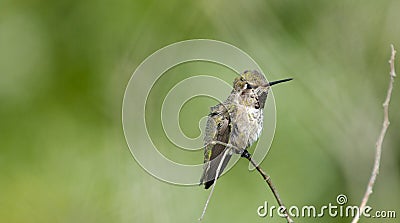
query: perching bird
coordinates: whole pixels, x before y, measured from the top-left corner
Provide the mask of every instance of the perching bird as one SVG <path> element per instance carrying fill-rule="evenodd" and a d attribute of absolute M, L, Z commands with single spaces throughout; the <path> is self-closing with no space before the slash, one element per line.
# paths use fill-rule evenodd
<path fill-rule="evenodd" d="M 217 170 L 226 148 L 227 143 L 237 150 L 230 150 L 226 155 L 219 172 L 218 177 L 220 176 L 227 165 L 233 153 L 241 154 L 243 156 L 248 156 L 249 154 L 246 149 L 252 145 L 259 137 L 261 133 L 263 125 L 263 110 L 270 86 L 275 84 L 292 80 L 292 78 L 271 82 L 267 82 L 264 76 L 257 71 L 246 71 L 236 78 L 233 83 L 233 89 L 230 95 L 224 102 L 212 107 L 206 125 L 204 142 L 205 144 L 203 174 L 199 183 L 204 185 L 207 190 L 214 182 Z M 219 141 L 223 144 L 218 144 Z"/>

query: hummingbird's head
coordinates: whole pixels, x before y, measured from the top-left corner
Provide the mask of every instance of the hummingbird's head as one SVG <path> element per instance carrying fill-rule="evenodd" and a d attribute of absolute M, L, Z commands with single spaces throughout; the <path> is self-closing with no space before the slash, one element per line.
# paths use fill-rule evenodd
<path fill-rule="evenodd" d="M 246 70 L 239 76 L 235 78 L 233 85 L 234 90 L 241 91 L 241 90 L 250 89 L 254 89 L 260 86 L 264 86 L 268 83 L 265 78 L 262 74 L 255 70 L 252 71 Z"/>
<path fill-rule="evenodd" d="M 235 78 L 233 85 L 233 91 L 240 92 L 241 94 L 252 93 L 256 94 L 258 96 L 258 100 L 260 107 L 260 108 L 264 108 L 264 106 L 267 96 L 269 88 L 274 85 L 280 83 L 292 80 L 292 78 L 285 79 L 271 82 L 267 82 L 267 81 L 263 74 L 255 70 L 252 71 L 246 70 L 239 76 Z"/>

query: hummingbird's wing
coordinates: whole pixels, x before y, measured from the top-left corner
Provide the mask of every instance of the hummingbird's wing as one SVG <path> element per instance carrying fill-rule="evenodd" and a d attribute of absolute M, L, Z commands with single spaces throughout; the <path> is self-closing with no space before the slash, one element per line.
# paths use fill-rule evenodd
<path fill-rule="evenodd" d="M 216 173 L 226 147 L 220 144 L 211 144 L 211 142 L 216 141 L 226 143 L 228 143 L 231 130 L 230 127 L 230 119 L 229 112 L 223 104 L 219 104 L 211 108 L 211 112 L 209 115 L 206 127 L 204 142 L 205 140 L 204 161 L 203 174 L 201 178 L 200 183 L 205 185 L 205 189 L 207 189 L 213 184 L 216 177 Z M 231 153 L 226 154 L 226 155 L 220 170 L 218 177 L 220 176 L 227 165 L 231 157 Z"/>

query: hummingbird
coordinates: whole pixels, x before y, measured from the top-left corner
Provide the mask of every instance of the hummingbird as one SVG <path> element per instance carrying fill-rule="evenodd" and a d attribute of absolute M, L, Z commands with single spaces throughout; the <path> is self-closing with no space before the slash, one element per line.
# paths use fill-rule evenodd
<path fill-rule="evenodd" d="M 234 153 L 239 154 L 243 157 L 249 158 L 251 154 L 246 150 L 260 137 L 263 126 L 263 111 L 270 87 L 276 84 L 292 80 L 291 78 L 270 82 L 267 81 L 263 74 L 255 70 L 251 71 L 247 70 L 233 80 L 233 88 L 227 99 L 223 102 L 211 107 L 205 130 L 204 145 L 204 160 L 203 173 L 200 180 L 200 185 L 204 185 L 207 190 L 221 174 L 227 165 L 231 157 Z M 229 145 L 236 150 L 229 150 L 224 159 L 217 177 L 216 173 L 226 148 L 227 150 Z"/>

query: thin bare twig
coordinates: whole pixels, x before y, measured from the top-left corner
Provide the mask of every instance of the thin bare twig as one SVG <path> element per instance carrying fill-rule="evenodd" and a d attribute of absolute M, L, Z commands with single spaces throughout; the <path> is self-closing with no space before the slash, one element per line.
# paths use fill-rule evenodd
<path fill-rule="evenodd" d="M 203 221 L 201 220 L 203 219 L 205 214 L 210 200 L 214 191 L 215 185 L 216 185 L 220 170 L 225 159 L 226 155 L 230 149 L 231 148 L 228 148 L 224 151 L 223 156 L 218 166 L 216 171 L 216 175 L 213 186 L 212 187 L 209 195 L 204 208 L 201 217 L 200 216 L 199 221 Z"/>
<path fill-rule="evenodd" d="M 285 217 L 286 217 L 288 223 L 292 223 L 294 222 L 291 218 L 287 211 L 287 209 L 284 205 L 281 199 L 277 190 L 272 182 L 272 181 L 269 175 L 264 172 L 254 161 L 249 153 L 248 153 L 246 149 L 245 152 L 247 152 L 247 156 L 243 156 L 249 160 L 252 165 L 256 168 L 263 178 L 267 183 L 275 197 L 279 205 L 279 206 L 284 208 Z M 233 149 L 237 152 L 243 151 L 238 148 L 237 147 L 230 144 L 225 143 L 217 141 L 213 141 L 212 144 L 219 144 L 224 146 L 228 148 L 225 152 L 223 157 L 218 167 L 216 174 L 216 178 L 208 199 L 207 200 L 203 213 L 199 220 L 201 220 L 202 219 L 204 215 L 210 199 L 211 195 L 213 192 L 216 182 L 216 180 L 218 177 L 221 166 L 225 158 L 227 150 L 229 149 Z"/>
<path fill-rule="evenodd" d="M 251 157 L 250 155 L 248 158 L 246 157 L 250 162 L 257 170 L 261 175 L 263 178 L 267 183 L 274 195 L 279 205 L 279 206 L 284 208 L 284 212 L 286 216 L 287 222 L 290 223 L 294 222 L 290 217 L 290 216 L 287 211 L 287 209 L 284 205 L 281 199 L 277 190 L 272 182 L 272 181 L 269 175 L 264 172 L 254 161 Z"/>
<path fill-rule="evenodd" d="M 391 57 L 389 61 L 390 69 L 390 79 L 388 88 L 386 98 L 383 104 L 384 116 L 383 125 L 379 136 L 376 143 L 375 159 L 374 164 L 370 178 L 363 198 L 359 207 L 360 213 L 353 218 L 352 223 L 358 223 L 361 213 L 363 213 L 365 207 L 368 201 L 370 195 L 372 194 L 377 175 L 378 175 L 382 150 L 382 146 L 385 135 L 389 125 L 390 124 L 389 119 L 389 105 L 392 93 L 394 78 L 396 77 L 395 68 L 395 57 L 396 51 L 393 45 L 391 45 Z"/>

